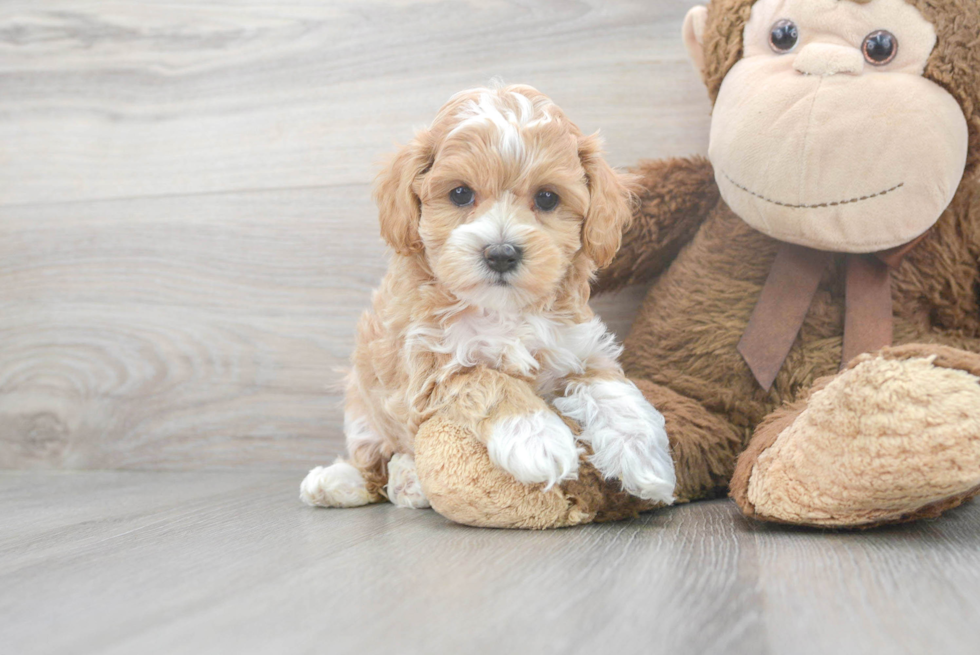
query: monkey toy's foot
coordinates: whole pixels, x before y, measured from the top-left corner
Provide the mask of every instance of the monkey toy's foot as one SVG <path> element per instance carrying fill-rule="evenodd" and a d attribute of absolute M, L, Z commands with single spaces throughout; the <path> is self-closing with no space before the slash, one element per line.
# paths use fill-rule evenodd
<path fill-rule="evenodd" d="M 454 522 L 481 527 L 542 529 L 573 526 L 593 522 L 627 518 L 661 505 L 631 496 L 620 489 L 617 480 L 605 481 L 583 454 L 580 460 L 579 477 L 548 488 L 543 484 L 523 484 L 491 461 L 485 445 L 464 428 L 438 415 L 421 426 L 415 440 L 415 464 L 423 492 L 435 510 Z"/>
<path fill-rule="evenodd" d="M 773 413 L 761 424 L 739 460 L 730 491 L 745 514 L 758 519 L 821 527 L 864 527 L 934 517 L 980 492 L 980 355 L 941 346 L 908 345 L 857 358 L 839 375 L 817 381 L 808 398 Z"/>

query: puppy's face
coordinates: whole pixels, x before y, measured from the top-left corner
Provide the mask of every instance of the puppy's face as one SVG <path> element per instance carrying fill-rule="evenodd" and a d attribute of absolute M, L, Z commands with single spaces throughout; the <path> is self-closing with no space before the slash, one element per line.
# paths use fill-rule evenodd
<path fill-rule="evenodd" d="M 584 136 L 547 97 L 527 87 L 512 87 L 496 90 L 480 89 L 455 96 L 440 112 L 432 126 L 398 154 L 391 167 L 380 177 L 377 193 L 381 214 L 382 234 L 399 253 L 423 255 L 435 279 L 458 299 L 473 305 L 503 311 L 516 311 L 554 299 L 568 270 L 577 257 L 588 257 L 593 267 L 607 264 L 619 246 L 621 233 L 630 216 L 630 194 L 614 171 L 602 159 L 597 138 Z"/>

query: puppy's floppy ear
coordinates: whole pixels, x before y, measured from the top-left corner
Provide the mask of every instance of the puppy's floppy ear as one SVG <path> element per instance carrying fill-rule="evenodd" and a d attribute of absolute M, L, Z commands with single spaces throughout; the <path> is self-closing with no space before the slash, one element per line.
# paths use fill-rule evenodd
<path fill-rule="evenodd" d="M 590 195 L 590 202 L 585 218 L 582 237 L 583 250 L 599 269 L 609 265 L 620 247 L 623 233 L 631 223 L 636 197 L 631 188 L 633 184 L 631 176 L 617 172 L 610 167 L 602 155 L 602 140 L 596 135 L 581 138 L 579 145 L 579 155 L 587 176 Z"/>
<path fill-rule="evenodd" d="M 378 176 L 375 184 L 374 197 L 379 209 L 381 236 L 399 254 L 407 255 L 423 250 L 418 230 L 421 213 L 421 202 L 418 195 L 418 189 L 424 175 L 431 166 L 434 154 L 431 135 L 427 132 L 420 132 L 410 143 L 403 147 Z"/>

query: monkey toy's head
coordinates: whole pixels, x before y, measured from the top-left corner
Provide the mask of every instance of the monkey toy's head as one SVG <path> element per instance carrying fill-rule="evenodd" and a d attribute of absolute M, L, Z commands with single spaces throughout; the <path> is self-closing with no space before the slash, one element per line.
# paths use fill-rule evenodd
<path fill-rule="evenodd" d="M 907 244 L 930 229 L 951 201 L 965 175 L 974 175 L 980 165 L 980 0 L 711 0 L 710 6 L 693 8 L 685 21 L 684 38 L 694 63 L 701 71 L 714 104 L 709 153 L 722 196 L 731 209 L 751 226 L 777 239 L 823 250 L 858 253 L 879 251 Z"/>

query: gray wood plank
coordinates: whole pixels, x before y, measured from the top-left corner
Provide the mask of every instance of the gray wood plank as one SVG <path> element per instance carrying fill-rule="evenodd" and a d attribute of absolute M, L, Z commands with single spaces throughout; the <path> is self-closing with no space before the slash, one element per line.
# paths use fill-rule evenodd
<path fill-rule="evenodd" d="M 684 13 L 694 0 L 535 2 L 349 0 L 322 3 L 126 2 L 105 3 L 52 0 L 41 3 L 14 0 L 0 7 L 0 205 L 363 183 L 373 178 L 376 161 L 396 143 L 408 140 L 413 126 L 426 124 L 449 95 L 496 77 L 533 84 L 551 95 L 587 130 L 604 129 L 613 161 L 624 165 L 645 156 L 701 151 L 706 147 L 708 102 L 683 53 L 678 33 Z"/>
<path fill-rule="evenodd" d="M 100 2 L 16 0 L 0 4 L 0 414 L 0 468 L 294 468 L 331 458 L 342 446 L 336 382 L 351 349 L 355 325 L 386 265 L 369 194 L 378 161 L 431 117 L 448 95 L 496 76 L 537 85 L 555 98 L 587 130 L 603 129 L 613 163 L 627 165 L 642 157 L 704 152 L 709 104 L 677 37 L 683 14 L 694 0 L 612 2 L 365 0 L 341 2 Z M 614 330 L 624 335 L 640 297 L 636 289 L 595 303 Z"/>
<path fill-rule="evenodd" d="M 973 503 L 938 520 L 863 533 L 828 533 L 755 524 L 742 519 L 729 500 L 666 509 L 634 521 L 539 533 L 480 530 L 453 525 L 431 511 L 403 510 L 384 505 L 352 510 L 322 510 L 305 507 L 296 500 L 297 473 L 165 472 L 0 473 L 0 640 L 6 652 L 29 653 L 435 653 L 439 652 L 618 653 L 975 653 L 980 619 L 979 507 Z"/>
<path fill-rule="evenodd" d="M 371 288 L 384 271 L 384 251 L 378 235 L 352 234 L 347 249 L 333 246 L 351 223 L 374 220 L 364 186 L 199 197 L 191 209 L 182 198 L 81 203 L 68 212 L 51 215 L 47 206 L 8 208 L 5 224 L 17 238 L 0 241 L 0 270 L 7 279 L 0 345 L 0 467 L 193 468 L 204 466 L 302 466 L 332 455 L 341 448 L 340 373 L 352 348 L 356 319 L 369 301 Z"/>

